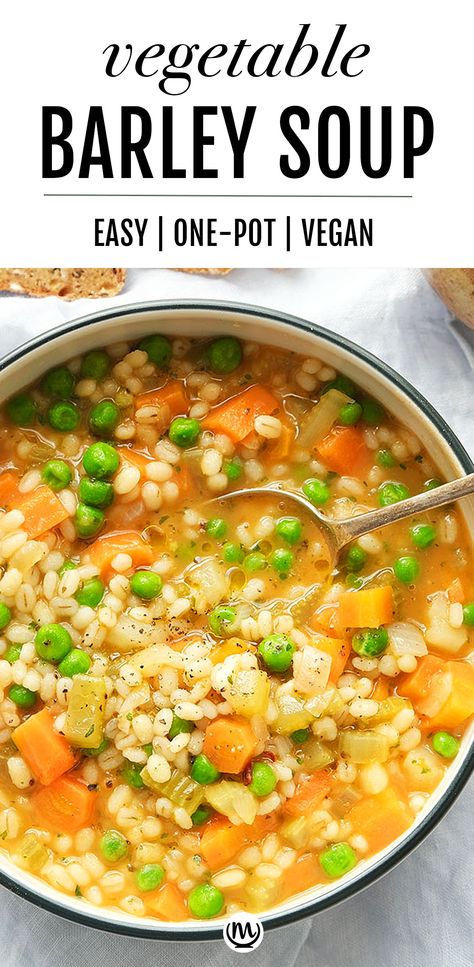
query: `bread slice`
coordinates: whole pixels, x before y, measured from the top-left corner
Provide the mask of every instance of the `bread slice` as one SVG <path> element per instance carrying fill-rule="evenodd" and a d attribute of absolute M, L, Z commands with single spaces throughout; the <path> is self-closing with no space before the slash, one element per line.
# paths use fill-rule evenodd
<path fill-rule="evenodd" d="M 202 274 L 215 275 L 224 275 L 229 273 L 233 270 L 230 268 L 180 268 L 175 270 L 190 273 Z"/>
<path fill-rule="evenodd" d="M 126 269 L 116 268 L 0 268 L 0 291 L 7 291 L 13 293 L 42 297 L 54 295 L 69 301 L 81 298 L 92 298 L 117 295 L 121 290 L 125 281 Z"/>

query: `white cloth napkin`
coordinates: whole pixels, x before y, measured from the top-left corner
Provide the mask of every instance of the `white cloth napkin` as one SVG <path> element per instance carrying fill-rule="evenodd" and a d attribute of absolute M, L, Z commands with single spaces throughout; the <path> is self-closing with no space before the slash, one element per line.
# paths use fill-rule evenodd
<path fill-rule="evenodd" d="M 474 334 L 453 319 L 416 270 L 248 270 L 240 270 L 224 278 L 207 278 L 160 270 L 130 270 L 125 290 L 118 298 L 65 304 L 56 299 L 36 300 L 8 296 L 0 298 L 0 327 L 3 351 L 7 352 L 31 336 L 83 314 L 108 305 L 150 299 L 195 297 L 240 300 L 288 311 L 330 328 L 365 346 L 393 366 L 423 392 L 449 422 L 470 453 L 474 451 L 473 393 Z M 247 958 L 256 967 L 270 967 L 275 961 L 288 967 L 446 967 L 473 967 L 472 820 L 474 799 L 472 783 L 430 837 L 394 871 L 359 895 L 312 919 L 268 933 L 259 949 Z M 130 940 L 74 925 L 44 912 L 0 888 L 0 946 L 4 967 L 223 967 L 237 962 L 239 955 L 231 953 L 222 942 L 177 944 Z"/>

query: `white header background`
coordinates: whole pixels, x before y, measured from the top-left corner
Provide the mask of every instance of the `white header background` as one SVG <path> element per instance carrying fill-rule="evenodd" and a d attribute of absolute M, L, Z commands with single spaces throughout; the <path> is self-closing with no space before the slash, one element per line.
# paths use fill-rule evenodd
<path fill-rule="evenodd" d="M 473 65 L 472 48 L 473 8 L 471 0 L 402 0 L 386 5 L 377 0 L 275 3 L 241 0 L 235 5 L 206 0 L 165 4 L 147 0 L 84 0 L 76 8 L 55 0 L 20 0 L 2 10 L 0 197 L 0 264 L 7 266 L 56 265 L 162 266 L 473 265 L 472 241 L 474 130 L 472 118 Z M 162 75 L 142 79 L 130 66 L 119 78 L 106 77 L 103 50 L 111 43 L 132 44 L 135 57 L 149 45 L 200 44 L 198 55 L 213 44 L 226 43 L 231 50 L 243 37 L 253 45 L 285 43 L 280 65 L 284 65 L 305 22 L 312 23 L 306 40 L 320 48 L 318 66 L 302 78 L 253 78 L 249 76 L 202 78 L 192 63 L 190 91 L 177 97 L 163 94 L 157 86 Z M 302 236 L 287 254 L 283 231 L 276 229 L 273 247 L 235 246 L 233 236 L 221 237 L 217 248 L 176 248 L 168 227 L 177 218 L 218 218 L 220 228 L 232 229 L 235 218 L 308 218 L 373 219 L 373 248 L 304 247 Z M 205 120 L 206 133 L 215 136 L 215 144 L 205 149 L 205 165 L 219 169 L 219 179 L 192 179 L 192 105 L 231 105 L 238 128 L 248 104 L 258 105 L 245 156 L 245 179 L 232 179 L 232 153 L 221 113 Z M 66 178 L 41 179 L 41 107 L 61 104 L 73 113 L 74 173 Z M 317 120 L 322 109 L 330 104 L 345 107 L 351 118 L 351 165 L 343 179 L 326 179 L 317 164 Z M 359 106 L 371 105 L 376 119 L 383 104 L 392 106 L 393 158 L 391 172 L 382 179 L 367 179 L 360 167 Z M 153 116 L 153 136 L 147 154 L 155 178 L 143 180 L 135 163 L 133 179 L 120 180 L 120 106 L 141 105 Z M 311 114 L 311 130 L 300 133 L 313 160 L 309 174 L 299 179 L 286 179 L 279 170 L 280 153 L 292 153 L 278 126 L 281 112 L 288 105 L 301 105 Z M 113 181 L 94 171 L 87 180 L 76 178 L 89 106 L 103 106 L 114 171 Z M 415 160 L 415 178 L 402 178 L 403 105 L 427 107 L 434 119 L 434 142 L 429 153 Z M 149 218 L 144 247 L 94 247 L 94 219 Z M 358 78 L 322 77 L 320 70 L 339 23 L 348 23 L 339 53 L 359 44 L 370 44 L 371 52 L 352 66 L 364 71 Z M 174 107 L 174 164 L 187 169 L 187 179 L 161 179 L 161 112 L 164 104 Z M 164 216 L 166 251 L 158 254 L 155 228 L 159 214 Z M 413 195 L 409 198 L 298 197 L 324 195 Z M 172 194 L 244 195 L 257 197 L 168 197 Z M 76 197 L 87 193 L 127 193 L 127 197 Z M 230 55 L 209 63 L 215 69 L 228 66 Z M 162 68 L 168 61 L 165 55 L 148 66 Z M 78 194 L 73 197 L 46 197 L 49 192 Z M 166 197 L 130 197 L 149 193 Z"/>

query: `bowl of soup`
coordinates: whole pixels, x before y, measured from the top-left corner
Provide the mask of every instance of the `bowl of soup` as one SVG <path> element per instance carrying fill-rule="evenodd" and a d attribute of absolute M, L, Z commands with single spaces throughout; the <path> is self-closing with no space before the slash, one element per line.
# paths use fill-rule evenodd
<path fill-rule="evenodd" d="M 447 425 L 423 397 L 385 364 L 341 337 L 287 315 L 251 306 L 190 301 L 126 306 L 88 316 L 33 340 L 2 361 L 0 441 L 0 882 L 44 908 L 85 924 L 136 936 L 188 940 L 217 938 L 227 919 L 244 911 L 258 915 L 266 930 L 323 910 L 371 883 L 412 850 L 442 817 L 468 778 L 472 765 L 474 582 L 472 562 L 473 502 L 468 499 L 362 537 L 347 548 L 334 568 L 312 520 L 279 493 L 221 500 L 231 492 L 273 483 L 305 496 L 331 519 L 345 519 L 408 497 L 474 469 L 470 459 Z"/>

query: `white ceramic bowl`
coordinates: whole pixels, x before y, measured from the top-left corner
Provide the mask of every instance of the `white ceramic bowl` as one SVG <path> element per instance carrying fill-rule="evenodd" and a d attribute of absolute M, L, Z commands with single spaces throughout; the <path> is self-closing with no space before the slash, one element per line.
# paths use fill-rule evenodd
<path fill-rule="evenodd" d="M 88 350 L 123 340 L 133 341 L 154 332 L 203 338 L 231 333 L 243 338 L 270 344 L 299 353 L 316 356 L 350 377 L 381 402 L 422 440 L 442 474 L 448 479 L 474 471 L 474 465 L 459 441 L 433 407 L 409 384 L 389 367 L 366 351 L 339 336 L 295 317 L 258 307 L 239 304 L 187 300 L 182 302 L 159 302 L 123 306 L 95 313 L 49 332 L 25 344 L 1 361 L 0 401 L 36 380 L 48 369 Z M 459 754 L 449 768 L 446 775 L 408 831 L 375 856 L 359 863 L 353 871 L 332 885 L 317 886 L 260 915 L 266 930 L 317 913 L 343 900 L 372 883 L 412 851 L 434 827 L 451 805 L 468 779 L 474 765 L 474 722 L 465 734 Z M 17 868 L 4 855 L 0 855 L 0 882 L 21 896 L 48 910 L 80 923 L 127 935 L 170 940 L 207 940 L 222 937 L 223 917 L 209 922 L 165 923 L 148 918 L 134 918 L 119 910 L 97 908 L 80 899 L 60 893 L 44 882 Z M 472 542 L 474 538 L 474 498 L 468 498 L 462 504 Z"/>

